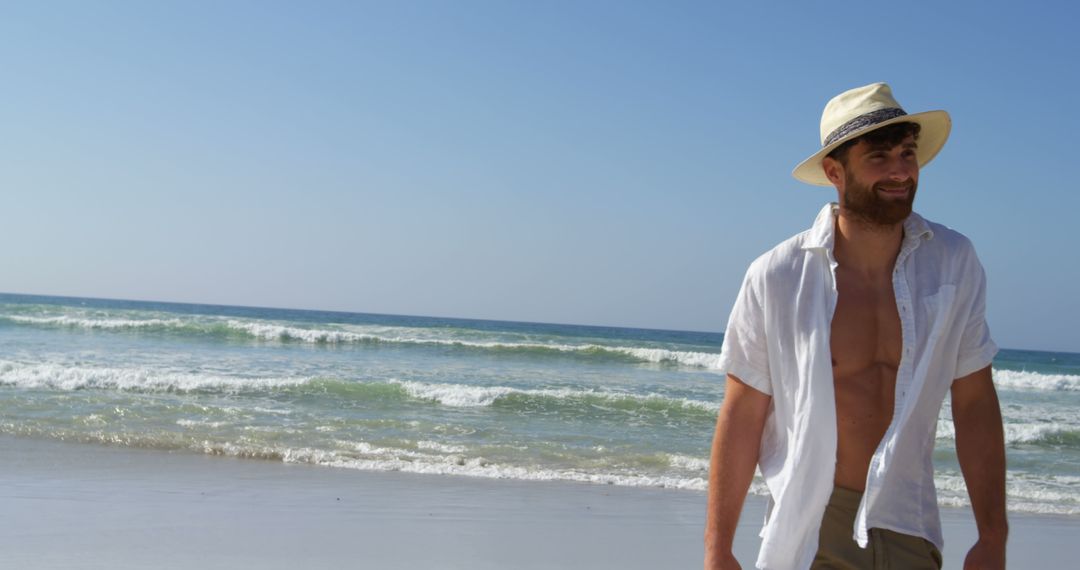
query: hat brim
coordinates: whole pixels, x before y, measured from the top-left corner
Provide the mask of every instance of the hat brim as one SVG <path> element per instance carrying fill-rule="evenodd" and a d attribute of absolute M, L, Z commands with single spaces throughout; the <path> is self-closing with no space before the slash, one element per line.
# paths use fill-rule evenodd
<path fill-rule="evenodd" d="M 904 122 L 914 122 L 921 126 L 916 154 L 919 166 L 922 167 L 929 163 L 939 152 L 948 138 L 951 128 L 951 119 L 948 113 L 942 110 L 936 110 L 908 115 L 904 115 L 875 124 L 867 128 L 853 132 L 825 147 L 798 165 L 792 172 L 793 177 L 809 184 L 820 186 L 833 186 L 823 171 L 822 163 L 824 158 L 835 149 L 846 142 L 875 130 L 892 124 Z"/>

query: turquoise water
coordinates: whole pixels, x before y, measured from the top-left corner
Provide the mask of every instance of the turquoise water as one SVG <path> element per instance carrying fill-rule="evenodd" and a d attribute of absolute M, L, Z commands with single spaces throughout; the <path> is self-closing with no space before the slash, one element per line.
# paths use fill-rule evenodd
<path fill-rule="evenodd" d="M 344 468 L 535 480 L 567 480 L 633 486 L 705 489 L 711 432 L 723 393 L 723 381 L 716 371 L 721 334 L 271 309 L 0 295 L 0 434 L 307 463 Z M 1012 510 L 1080 515 L 1080 355 L 1003 350 L 995 363 L 1009 446 L 1009 496 Z M 967 503 L 952 447 L 952 431 L 946 404 L 938 428 L 939 495 L 943 504 Z"/>

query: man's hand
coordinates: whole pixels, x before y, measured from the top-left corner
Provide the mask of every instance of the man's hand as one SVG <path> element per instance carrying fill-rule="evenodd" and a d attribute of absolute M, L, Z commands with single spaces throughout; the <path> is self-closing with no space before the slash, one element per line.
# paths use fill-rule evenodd
<path fill-rule="evenodd" d="M 967 555 L 963 566 L 964 570 L 1005 570 L 1005 544 L 1003 540 L 999 542 L 993 542 L 980 539 L 972 548 Z"/>

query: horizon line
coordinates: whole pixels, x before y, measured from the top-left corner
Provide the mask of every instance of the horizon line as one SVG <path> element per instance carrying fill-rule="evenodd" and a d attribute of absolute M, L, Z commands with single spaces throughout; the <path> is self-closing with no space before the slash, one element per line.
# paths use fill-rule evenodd
<path fill-rule="evenodd" d="M 599 324 L 567 323 L 538 321 L 431 315 L 406 314 L 345 310 L 233 304 L 181 301 L 169 301 L 150 299 L 131 299 L 115 297 L 103 297 L 14 292 L 0 291 L 0 295 L 65 299 L 76 299 L 98 301 L 118 301 L 146 303 L 251 309 L 264 309 L 289 311 L 335 313 L 392 317 L 422 318 L 482 322 L 526 324 L 552 326 L 638 330 L 681 333 L 710 334 L 723 335 L 723 331 L 714 331 L 609 325 Z"/>

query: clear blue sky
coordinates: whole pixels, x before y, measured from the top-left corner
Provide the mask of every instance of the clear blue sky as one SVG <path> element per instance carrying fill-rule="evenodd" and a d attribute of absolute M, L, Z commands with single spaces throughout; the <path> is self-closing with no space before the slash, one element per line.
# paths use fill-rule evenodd
<path fill-rule="evenodd" d="M 915 209 L 972 237 L 988 272 L 991 327 L 1004 347 L 1079 351 L 1080 195 L 1076 182 L 1080 43 L 1074 29 L 1080 15 L 1072 3 L 918 2 L 887 6 L 863 2 L 811 2 L 387 1 L 377 2 L 25 2 L 0 6 L 0 183 L 4 204 L 0 236 L 0 291 L 11 292 L 721 331 L 746 266 L 757 254 L 806 227 L 835 190 L 805 186 L 790 177 L 791 168 L 818 147 L 818 123 L 824 102 L 843 89 L 886 80 L 909 112 L 943 107 L 954 116 L 953 136 L 939 157 L 923 171 Z"/>

